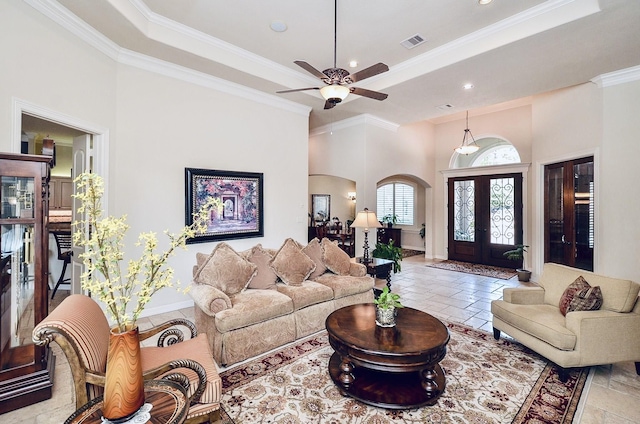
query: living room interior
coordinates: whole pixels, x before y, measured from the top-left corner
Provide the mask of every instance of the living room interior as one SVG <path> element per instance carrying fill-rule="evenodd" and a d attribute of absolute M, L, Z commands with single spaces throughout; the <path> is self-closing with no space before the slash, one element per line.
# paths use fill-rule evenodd
<path fill-rule="evenodd" d="M 640 110 L 639 5 L 632 1 L 598 0 L 499 1 L 483 6 L 472 0 L 451 6 L 449 2 L 409 2 L 400 6 L 339 1 L 336 28 L 332 0 L 311 6 L 282 1 L 274 5 L 244 4 L 225 12 L 217 5 L 192 2 L 185 8 L 155 0 L 121 2 L 106 0 L 89 5 L 73 0 L 6 0 L 1 4 L 0 22 L 10 37 L 3 37 L 0 98 L 2 151 L 19 153 L 25 134 L 57 138 L 61 152 L 77 136 L 89 134 L 93 147 L 93 171 L 106 178 L 106 209 L 113 215 L 127 214 L 132 233 L 180 228 L 185 222 L 185 167 L 264 173 L 264 236 L 228 241 L 239 252 L 258 243 L 276 250 L 287 237 L 307 243 L 313 194 L 331 194 L 332 209 L 342 222 L 354 219 L 359 210 L 376 208 L 377 188 L 389 182 L 407 182 L 417 190 L 414 222 L 401 228 L 404 248 L 424 250 L 424 261 L 448 260 L 447 178 L 516 172 L 522 176 L 522 242 L 530 246 L 526 258 L 534 282 L 540 278 L 545 261 L 545 166 L 593 157 L 593 272 L 611 277 L 640 281 L 640 273 L 634 264 L 639 252 L 640 229 L 633 224 L 632 212 L 640 206 L 637 196 L 623 195 L 638 173 L 636 160 L 640 147 L 631 137 L 640 130 L 637 115 Z M 318 90 L 281 94 L 276 91 L 318 86 L 323 83 L 293 62 L 302 60 L 321 70 L 331 66 L 336 47 L 339 67 L 346 68 L 352 58 L 359 61 L 356 71 L 383 61 L 391 70 L 353 84 L 389 95 L 382 101 L 350 94 L 345 100 L 326 111 Z M 468 157 L 454 152 L 468 127 L 478 145 L 512 145 L 520 158 L 518 163 L 469 168 Z M 190 296 L 168 289 L 157 293 L 145 311 L 146 317 L 192 308 Z M 210 253 L 216 243 L 193 244 L 170 260 L 179 281 L 190 282 L 196 252 Z M 427 41 L 409 50 L 399 42 L 420 33 Z M 35 116 L 35 122 L 54 122 L 56 126 L 43 129 L 23 126 Z M 362 256 L 363 232 L 356 230 L 356 256 Z M 286 23 L 284 33 L 268 27 L 275 22 Z M 425 238 L 419 234 L 424 222 Z"/>

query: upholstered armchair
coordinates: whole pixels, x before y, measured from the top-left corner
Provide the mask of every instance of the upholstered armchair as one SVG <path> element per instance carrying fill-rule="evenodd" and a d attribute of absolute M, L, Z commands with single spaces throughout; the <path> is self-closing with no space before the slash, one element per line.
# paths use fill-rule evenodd
<path fill-rule="evenodd" d="M 144 380 L 167 377 L 188 387 L 187 393 L 191 400 L 186 422 L 190 424 L 216 422 L 220 419 L 221 380 L 204 334 L 197 336 L 195 327 L 190 321 L 182 319 L 174 319 L 148 330 L 139 330 L 140 342 L 159 334 L 157 347 L 141 347 L 141 356 Z M 67 298 L 33 329 L 33 339 L 35 343 L 45 345 L 55 341 L 61 348 L 69 362 L 75 387 L 76 407 L 80 408 L 91 399 L 101 394 L 104 386 L 110 327 L 100 306 L 92 298 L 82 295 L 72 295 Z M 183 331 L 178 327 L 187 328 L 191 335 L 190 339 L 184 340 Z"/>
<path fill-rule="evenodd" d="M 568 377 L 568 368 L 607 364 L 630 361 L 635 362 L 636 370 L 640 376 L 640 302 L 638 298 L 640 284 L 632 281 L 607 277 L 590 272 L 546 262 L 537 287 L 504 288 L 502 300 L 495 300 L 491 303 L 494 337 L 498 340 L 502 330 L 524 345 L 558 365 L 560 378 L 565 382 Z M 581 276 L 592 287 L 599 287 L 602 294 L 601 306 L 595 310 L 565 310 L 571 291 L 566 289 Z M 561 306 L 565 311 L 566 315 L 562 314 Z"/>

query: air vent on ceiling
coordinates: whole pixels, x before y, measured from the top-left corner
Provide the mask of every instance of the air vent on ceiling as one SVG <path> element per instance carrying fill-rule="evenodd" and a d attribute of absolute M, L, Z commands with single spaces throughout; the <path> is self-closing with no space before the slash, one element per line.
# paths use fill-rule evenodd
<path fill-rule="evenodd" d="M 437 106 L 436 108 L 440 110 L 448 110 L 453 108 L 456 107 L 450 104 L 445 104 L 443 105 Z"/>
<path fill-rule="evenodd" d="M 408 49 L 411 49 L 425 42 L 426 40 L 421 35 L 417 34 L 399 43 L 403 46 Z"/>

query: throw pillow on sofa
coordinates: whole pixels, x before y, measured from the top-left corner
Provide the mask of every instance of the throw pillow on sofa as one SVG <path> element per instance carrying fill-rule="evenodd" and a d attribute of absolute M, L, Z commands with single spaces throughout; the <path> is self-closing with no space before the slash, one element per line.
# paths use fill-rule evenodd
<path fill-rule="evenodd" d="M 316 268 L 314 261 L 302 252 L 300 245 L 294 240 L 288 237 L 269 264 L 279 278 L 286 284 L 294 286 L 300 286 Z"/>
<path fill-rule="evenodd" d="M 565 317 L 567 313 L 572 300 L 577 292 L 590 287 L 587 281 L 581 276 L 579 276 L 566 288 L 560 300 L 559 305 L 560 311 Z"/>
<path fill-rule="evenodd" d="M 574 311 L 585 311 L 598 310 L 602 306 L 603 298 L 601 290 L 599 286 L 595 286 L 593 287 L 584 288 L 577 292 L 576 292 L 567 310 L 567 313 Z"/>
<path fill-rule="evenodd" d="M 202 266 L 196 273 L 194 277 L 194 281 L 201 284 L 208 284 L 216 288 L 229 296 L 242 292 L 249 284 L 257 272 L 257 266 L 251 263 L 241 256 L 230 246 L 224 242 L 217 245 Z"/>
<path fill-rule="evenodd" d="M 248 251 L 245 256 L 248 261 L 256 265 L 257 269 L 257 274 L 251 280 L 247 288 L 254 289 L 276 289 L 277 276 L 269 264 L 273 257 L 263 249 L 261 244 L 257 244 Z"/>
<path fill-rule="evenodd" d="M 338 245 L 327 238 L 323 238 L 321 242 L 323 253 L 322 259 L 327 268 L 334 273 L 340 275 L 350 275 L 351 259 L 348 254 L 341 249 Z"/>
<path fill-rule="evenodd" d="M 325 273 L 327 269 L 324 263 L 322 258 L 323 254 L 322 248 L 319 239 L 315 238 L 309 242 L 308 245 L 303 248 L 302 251 L 304 253 L 312 259 L 316 266 L 315 270 L 312 273 L 307 279 L 313 280 L 317 277 Z"/>

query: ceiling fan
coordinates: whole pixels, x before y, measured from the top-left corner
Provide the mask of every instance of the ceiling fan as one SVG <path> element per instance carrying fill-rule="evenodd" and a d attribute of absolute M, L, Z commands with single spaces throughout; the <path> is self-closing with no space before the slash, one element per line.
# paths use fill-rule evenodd
<path fill-rule="evenodd" d="M 319 90 L 325 101 L 324 109 L 331 109 L 344 100 L 350 93 L 378 100 L 385 100 L 388 96 L 387 94 L 356 87 L 349 87 L 348 85 L 390 70 L 385 63 L 378 63 L 353 74 L 344 69 L 336 67 L 337 23 L 337 0 L 334 0 L 334 63 L 333 68 L 328 68 L 321 72 L 303 60 L 293 62 L 324 82 L 326 85 L 322 87 L 311 87 L 296 89 L 277 91 L 277 93 L 286 93 L 310 90 Z"/>

